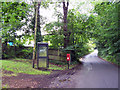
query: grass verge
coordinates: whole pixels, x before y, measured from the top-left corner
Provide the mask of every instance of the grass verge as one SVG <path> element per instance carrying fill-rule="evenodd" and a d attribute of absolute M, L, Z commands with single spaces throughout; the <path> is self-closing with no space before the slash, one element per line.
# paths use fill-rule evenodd
<path fill-rule="evenodd" d="M 7 84 L 1 87 L 3 88 L 1 89 L 9 88 L 9 85 Z M 6 89 L 6 90 L 7 90 L 8 89 Z"/>
<path fill-rule="evenodd" d="M 34 75 L 41 74 L 50 74 L 50 71 L 43 71 L 37 70 L 31 67 L 33 66 L 29 63 L 19 62 L 8 60 L 0 60 L 0 64 L 2 61 L 2 70 L 10 71 L 14 72 L 11 74 L 12 76 L 12 74 L 15 75 L 18 73 L 32 74 Z M 14 73 L 15 74 L 13 74 L 13 73 Z M 9 77 L 9 74 L 8 75 Z"/>
<path fill-rule="evenodd" d="M 68 65 L 67 62 L 57 61 L 58 60 L 54 61 L 56 60 L 50 60 L 50 64 L 51 62 L 49 70 L 50 69 L 54 69 L 57 70 L 55 69 L 63 70 L 68 69 Z M 71 69 L 77 65 L 78 64 L 77 60 L 76 62 L 71 62 L 70 67 L 69 65 L 69 69 Z M 53 66 L 53 67 L 52 68 L 52 66 Z"/>
<path fill-rule="evenodd" d="M 58 61 L 60 62 L 56 61 L 58 62 L 50 61 L 48 71 L 37 70 L 37 69 L 32 68 L 32 60 L 24 59 L 13 59 L 9 60 L 0 60 L 0 63 L 2 63 L 1 67 L 2 65 L 2 76 L 16 76 L 19 74 L 17 73 L 22 73 L 35 75 L 39 75 L 43 74 L 41 75 L 45 74 L 44 75 L 52 73 L 51 72 L 51 70 L 64 70 L 68 68 L 68 66 L 66 62 L 62 62 Z M 69 68 L 70 69 L 74 67 L 77 63 L 75 61 L 73 64 L 72 62 Z M 36 65 L 35 66 L 36 68 Z"/>

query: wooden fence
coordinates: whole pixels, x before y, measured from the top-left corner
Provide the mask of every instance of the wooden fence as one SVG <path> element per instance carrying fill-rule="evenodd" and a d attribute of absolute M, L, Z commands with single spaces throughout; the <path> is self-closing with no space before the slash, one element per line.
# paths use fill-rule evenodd
<path fill-rule="evenodd" d="M 65 61 L 66 59 L 66 53 L 65 53 L 58 49 L 48 49 L 48 52 L 49 60 L 54 60 Z"/>

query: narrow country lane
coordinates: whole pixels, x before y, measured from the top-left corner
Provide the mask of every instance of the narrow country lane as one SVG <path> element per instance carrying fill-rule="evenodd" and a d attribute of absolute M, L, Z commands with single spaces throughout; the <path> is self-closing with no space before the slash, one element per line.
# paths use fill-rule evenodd
<path fill-rule="evenodd" d="M 56 86 L 58 88 L 118 88 L 118 67 L 101 59 L 98 57 L 97 56 L 97 51 L 94 52 L 86 56 L 85 57 L 82 61 L 83 63 L 82 67 L 79 68 L 74 75 L 70 75 L 69 78 L 69 80 L 67 80 L 61 83 L 56 84 L 50 86 Z M 55 82 L 57 81 L 61 81 L 59 80 L 65 78 L 68 76 L 64 75 L 63 76 L 58 78 L 58 79 L 55 80 Z"/>
<path fill-rule="evenodd" d="M 75 85 L 76 88 L 118 88 L 118 68 L 115 66 L 105 61 L 104 61 L 97 57 L 88 57 L 90 58 L 85 58 L 84 61 L 84 65 L 78 73 L 76 73 L 76 75 L 72 78 L 77 77 L 79 77 L 74 79 L 74 80 L 76 84 Z"/>

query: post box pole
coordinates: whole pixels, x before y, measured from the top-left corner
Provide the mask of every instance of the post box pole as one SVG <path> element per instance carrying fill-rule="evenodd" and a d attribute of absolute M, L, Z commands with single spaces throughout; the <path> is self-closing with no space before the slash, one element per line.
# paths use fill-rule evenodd
<path fill-rule="evenodd" d="M 67 60 L 68 68 L 69 70 L 70 61 L 71 57 L 70 54 L 67 54 Z"/>
<path fill-rule="evenodd" d="M 69 68 L 69 61 L 67 61 L 68 65 L 68 70 Z"/>

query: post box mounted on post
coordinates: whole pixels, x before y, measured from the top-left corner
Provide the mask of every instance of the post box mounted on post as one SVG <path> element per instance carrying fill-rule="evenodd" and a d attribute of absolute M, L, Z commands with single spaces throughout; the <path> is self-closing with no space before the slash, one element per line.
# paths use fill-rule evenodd
<path fill-rule="evenodd" d="M 67 61 L 70 61 L 70 54 L 67 54 Z"/>
<path fill-rule="evenodd" d="M 68 68 L 69 70 L 69 67 L 71 59 L 71 55 L 69 54 L 67 54 L 67 58 Z"/>

